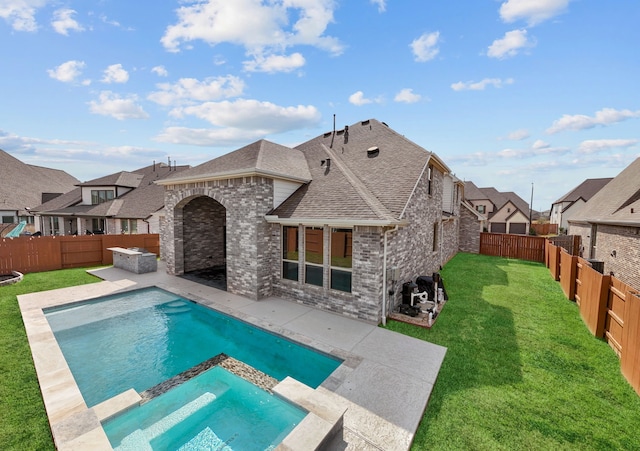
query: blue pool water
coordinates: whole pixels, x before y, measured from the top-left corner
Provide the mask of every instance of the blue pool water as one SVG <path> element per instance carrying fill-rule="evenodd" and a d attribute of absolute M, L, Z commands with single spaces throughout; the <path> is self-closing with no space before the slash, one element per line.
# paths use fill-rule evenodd
<path fill-rule="evenodd" d="M 214 367 L 156 398 L 105 423 L 104 428 L 112 446 L 117 451 L 131 450 L 140 451 L 157 449 L 186 451 L 193 450 L 272 450 L 305 417 L 305 412 L 258 388 L 241 378 L 220 367 Z M 242 435 L 238 431 L 248 431 Z"/>
<path fill-rule="evenodd" d="M 156 287 L 106 297 L 92 301 L 65 307 L 46 309 L 45 314 L 86 403 L 90 407 L 131 388 L 142 392 L 220 353 L 233 357 L 279 380 L 289 376 L 315 388 L 341 364 L 341 360 L 315 351 Z"/>

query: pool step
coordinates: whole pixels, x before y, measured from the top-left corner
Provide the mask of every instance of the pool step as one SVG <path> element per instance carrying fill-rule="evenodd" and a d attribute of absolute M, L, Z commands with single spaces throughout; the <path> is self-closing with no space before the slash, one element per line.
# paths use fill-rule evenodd
<path fill-rule="evenodd" d="M 177 409 L 153 424 L 146 428 L 137 430 L 123 439 L 120 445 L 116 449 L 129 450 L 152 451 L 150 444 L 151 441 L 163 434 L 170 429 L 215 401 L 217 397 L 212 393 L 206 392 L 194 400 Z"/>
<path fill-rule="evenodd" d="M 186 301 L 180 300 L 175 300 L 170 302 L 163 305 L 163 309 L 164 313 L 169 314 L 175 314 L 188 312 L 192 310 L 191 303 Z"/>

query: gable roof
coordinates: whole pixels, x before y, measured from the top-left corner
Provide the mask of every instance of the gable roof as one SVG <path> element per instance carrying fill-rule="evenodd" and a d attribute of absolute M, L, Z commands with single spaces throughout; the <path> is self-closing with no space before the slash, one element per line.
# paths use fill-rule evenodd
<path fill-rule="evenodd" d="M 583 221 L 596 223 L 640 226 L 640 158 L 638 158 L 609 182 L 586 203 L 579 215 L 568 221 L 577 222 Z"/>
<path fill-rule="evenodd" d="M 38 206 L 33 210 L 45 215 L 66 216 L 101 217 L 108 217 L 134 219 L 146 219 L 152 214 L 164 207 L 164 187 L 157 184 L 155 182 L 175 173 L 181 172 L 188 169 L 188 166 L 169 166 L 165 164 L 155 164 L 129 172 L 123 171 L 80 184 L 78 188 L 64 195 Z M 134 189 L 115 199 L 95 205 L 79 205 L 82 199 L 81 188 L 93 186 L 128 186 Z"/>
<path fill-rule="evenodd" d="M 385 124 L 374 119 L 370 119 L 347 126 L 341 130 L 325 133 L 296 147 L 304 154 L 312 177 L 311 182 L 302 187 L 272 213 L 280 219 L 327 219 L 351 221 L 360 223 L 397 224 L 403 221 L 403 213 L 409 202 L 417 184 L 424 176 L 428 165 L 434 165 L 444 172 L 449 172 L 449 168 L 433 154 L 394 131 Z"/>
<path fill-rule="evenodd" d="M 583 199 L 585 202 L 590 199 L 608 183 L 613 179 L 611 178 L 598 178 L 594 179 L 587 179 L 579 185 L 557 200 L 553 203 L 574 202 L 579 199 Z"/>
<path fill-rule="evenodd" d="M 481 191 L 472 181 L 464 181 L 464 198 L 471 201 L 476 200 L 476 201 L 481 200 L 487 200 L 489 199 L 486 194 Z"/>
<path fill-rule="evenodd" d="M 202 180 L 209 180 L 219 178 L 229 178 L 233 176 L 261 175 L 306 183 L 311 177 L 304 155 L 300 151 L 265 140 L 260 140 L 244 147 L 169 177 L 159 183 L 164 185 Z"/>
<path fill-rule="evenodd" d="M 4 151 L 0 150 L 0 210 L 17 210 L 21 216 L 27 214 L 26 207 L 31 209 L 42 203 L 47 194 L 54 194 L 58 195 L 73 190 L 78 180 L 64 171 L 26 164 Z"/>

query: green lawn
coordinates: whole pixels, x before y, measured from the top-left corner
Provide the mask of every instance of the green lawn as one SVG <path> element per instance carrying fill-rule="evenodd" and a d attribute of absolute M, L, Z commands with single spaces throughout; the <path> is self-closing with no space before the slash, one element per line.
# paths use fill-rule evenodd
<path fill-rule="evenodd" d="M 95 277 L 87 274 L 86 269 L 71 269 L 51 272 L 27 274 L 21 282 L 13 285 L 0 287 L 0 375 L 0 449 L 21 451 L 32 450 L 55 450 L 37 379 L 16 296 L 22 294 L 90 283 L 100 281 Z"/>
<path fill-rule="evenodd" d="M 591 336 L 580 318 L 578 307 L 566 298 L 543 264 L 469 254 L 458 254 L 441 272 L 450 299 L 431 331 L 392 320 L 387 327 L 396 331 L 445 346 L 448 350 L 426 411 L 414 441 L 413 450 L 636 450 L 640 449 L 640 398 L 620 373 L 619 360 L 606 343 Z"/>
<path fill-rule="evenodd" d="M 413 446 L 413 450 L 608 450 L 640 450 L 640 399 L 620 373 L 619 361 L 607 344 L 591 336 L 581 320 L 576 305 L 566 299 L 543 265 L 527 262 L 459 253 L 441 272 L 449 295 L 449 301 L 432 329 L 428 330 L 393 321 L 388 324 L 389 329 L 446 346 L 448 351 Z M 80 268 L 47 273 L 29 274 L 18 284 L 0 288 L 0 442 L 2 450 L 54 450 L 52 440 L 16 298 L 20 294 L 94 282 L 98 280 Z"/>

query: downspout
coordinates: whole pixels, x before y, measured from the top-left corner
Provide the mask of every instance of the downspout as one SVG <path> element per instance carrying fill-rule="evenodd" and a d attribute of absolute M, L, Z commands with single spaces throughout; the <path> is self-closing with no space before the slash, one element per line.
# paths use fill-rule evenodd
<path fill-rule="evenodd" d="M 383 250 L 383 294 L 382 317 L 382 325 L 386 327 L 387 305 L 387 247 L 387 236 L 389 232 L 394 232 L 398 230 L 398 224 L 392 229 L 388 229 L 384 231 Z"/>

